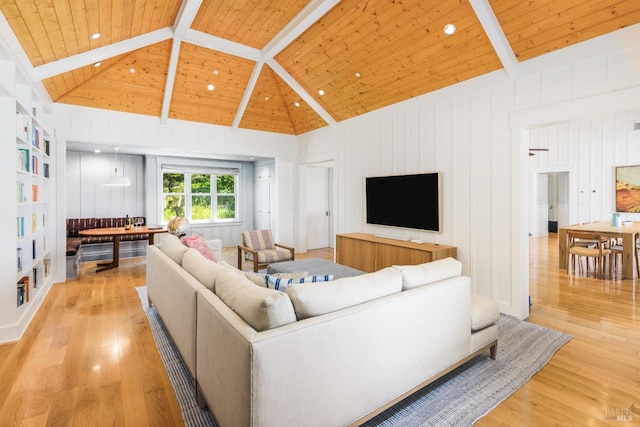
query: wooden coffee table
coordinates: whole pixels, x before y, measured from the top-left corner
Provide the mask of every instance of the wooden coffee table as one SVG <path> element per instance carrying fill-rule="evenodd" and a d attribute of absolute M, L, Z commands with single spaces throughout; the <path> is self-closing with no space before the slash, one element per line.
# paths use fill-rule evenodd
<path fill-rule="evenodd" d="M 112 261 L 107 263 L 99 263 L 96 272 L 100 272 L 106 270 L 118 267 L 119 263 L 119 247 L 122 236 L 148 234 L 149 245 L 153 245 L 155 234 L 168 232 L 165 228 L 157 227 L 142 226 L 140 227 L 133 227 L 129 229 L 122 227 L 99 228 L 82 230 L 78 234 L 85 236 L 113 236 L 113 254 Z"/>

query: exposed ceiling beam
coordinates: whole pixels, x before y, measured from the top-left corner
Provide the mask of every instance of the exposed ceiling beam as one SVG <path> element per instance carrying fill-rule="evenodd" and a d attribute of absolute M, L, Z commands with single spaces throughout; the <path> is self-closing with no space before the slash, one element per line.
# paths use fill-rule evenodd
<path fill-rule="evenodd" d="M 337 123 L 335 119 L 305 90 L 278 62 L 273 59 L 267 61 L 267 64 L 300 96 L 304 102 L 306 102 L 328 125 L 332 126 Z"/>
<path fill-rule="evenodd" d="M 337 4 L 341 0 L 313 0 L 272 39 L 265 46 L 262 50 L 262 54 L 265 59 L 270 59 L 274 57 L 287 46 L 296 38 L 305 31 Z"/>
<path fill-rule="evenodd" d="M 185 37 L 184 36 L 191 26 L 196 16 L 202 2 L 202 0 L 186 0 L 182 2 L 182 3 L 175 22 L 173 27 L 175 36 L 179 38 Z"/>
<path fill-rule="evenodd" d="M 249 101 L 259 77 L 261 71 L 264 63 L 262 61 L 258 61 L 255 65 L 251 75 L 239 106 L 234 119 L 232 126 L 235 129 L 239 127 L 241 121 L 244 114 Z"/>
<path fill-rule="evenodd" d="M 160 120 L 163 125 L 167 121 L 169 112 L 175 79 L 181 43 L 180 40 L 174 39 L 173 42 L 170 59 L 167 71 L 167 79 L 165 84 L 165 88 L 161 113 Z"/>
<path fill-rule="evenodd" d="M 259 61 L 263 59 L 259 50 L 245 45 L 191 29 L 188 29 L 184 36 L 183 41 L 209 49 L 225 53 L 254 61 Z"/>
<path fill-rule="evenodd" d="M 174 37 L 170 58 L 167 70 L 167 76 L 160 119 L 161 123 L 165 124 L 168 118 L 175 79 L 181 44 L 181 40 L 190 28 L 203 0 L 187 0 L 182 2 L 180 9 L 173 27 Z"/>
<path fill-rule="evenodd" d="M 478 18 L 507 73 L 511 77 L 516 77 L 518 74 L 518 61 L 490 5 L 488 0 L 470 0 L 471 5 Z"/>
<path fill-rule="evenodd" d="M 42 65 L 34 68 L 34 79 L 41 80 L 57 75 L 122 54 L 169 39 L 173 37 L 173 30 L 169 27 L 157 30 L 129 39 L 125 40 L 69 57 Z"/>

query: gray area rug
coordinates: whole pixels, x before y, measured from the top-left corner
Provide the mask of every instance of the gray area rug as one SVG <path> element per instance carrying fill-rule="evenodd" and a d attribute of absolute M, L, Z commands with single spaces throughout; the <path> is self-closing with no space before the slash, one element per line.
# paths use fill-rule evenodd
<path fill-rule="evenodd" d="M 522 321 L 514 317 L 502 314 L 498 322 L 499 330 L 497 359 L 493 361 L 486 355 L 479 356 L 365 423 L 366 427 L 381 426 L 423 427 L 430 426 L 470 426 L 515 392 L 548 362 L 558 349 L 571 339 L 570 335 Z M 175 391 L 187 426 L 216 426 L 210 411 L 199 409 L 194 394 L 194 386 L 188 371 L 155 308 L 148 308 L 146 287 L 136 287 L 162 358 Z"/>

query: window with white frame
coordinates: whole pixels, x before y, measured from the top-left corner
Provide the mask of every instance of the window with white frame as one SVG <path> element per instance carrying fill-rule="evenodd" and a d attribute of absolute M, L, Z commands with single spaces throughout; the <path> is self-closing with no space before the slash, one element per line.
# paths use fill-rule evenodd
<path fill-rule="evenodd" d="M 175 216 L 181 216 L 192 222 L 222 222 L 239 220 L 237 207 L 238 193 L 238 169 L 205 168 L 199 167 L 183 167 L 163 165 L 162 170 L 162 184 L 163 210 L 162 217 L 165 223 Z"/>

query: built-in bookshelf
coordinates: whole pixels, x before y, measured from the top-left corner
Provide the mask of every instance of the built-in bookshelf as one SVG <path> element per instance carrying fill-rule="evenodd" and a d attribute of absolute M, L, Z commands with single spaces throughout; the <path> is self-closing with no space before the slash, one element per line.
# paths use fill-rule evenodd
<path fill-rule="evenodd" d="M 16 233 L 4 233 L 9 237 L 0 244 L 0 271 L 6 273 L 0 284 L 0 343 L 19 338 L 31 321 L 53 281 L 52 263 L 55 233 L 51 225 L 56 222 L 49 216 L 55 212 L 52 151 L 55 145 L 55 134 L 44 104 L 37 99 L 36 91 L 25 81 L 12 61 L 0 59 L 0 126 L 3 130 L 0 135 L 0 178 L 9 187 L 0 214 L 0 224 L 8 224 L 15 220 Z M 15 193 L 10 190 L 15 187 Z"/>

